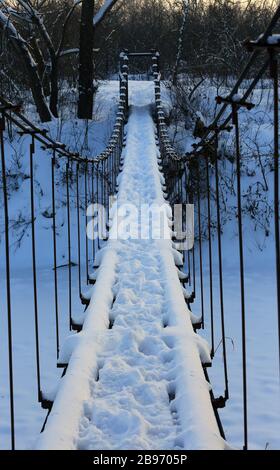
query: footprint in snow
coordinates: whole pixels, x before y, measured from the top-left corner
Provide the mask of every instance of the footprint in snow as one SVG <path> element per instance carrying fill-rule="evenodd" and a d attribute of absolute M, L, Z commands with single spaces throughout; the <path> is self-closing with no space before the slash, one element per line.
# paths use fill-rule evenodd
<path fill-rule="evenodd" d="M 118 410 L 103 409 L 99 410 L 95 410 L 93 417 L 93 421 L 96 427 L 102 430 L 102 432 L 108 436 L 118 435 L 120 440 L 123 436 L 128 435 L 131 437 L 133 435 L 139 435 L 143 425 L 141 416 L 136 413 L 135 412 L 131 413 L 125 410 Z"/>
<path fill-rule="evenodd" d="M 162 401 L 162 406 L 166 406 L 166 399 L 164 391 L 164 385 L 158 381 L 159 382 L 148 383 L 146 382 L 133 389 L 133 394 L 138 403 L 145 406 L 155 404 L 159 405 Z M 155 409 L 156 413 L 157 415 L 157 411 Z"/>
<path fill-rule="evenodd" d="M 136 368 L 131 366 L 125 361 L 120 359 L 114 360 L 115 359 L 106 362 L 100 373 L 99 387 L 105 390 L 105 391 L 109 390 L 111 394 L 114 390 L 114 392 L 119 392 L 125 388 L 134 386 L 138 384 L 138 383 L 142 383 L 143 379 L 141 372 Z"/>
<path fill-rule="evenodd" d="M 146 338 L 139 344 L 139 351 L 143 354 L 148 356 L 152 355 L 157 356 L 161 353 L 166 349 L 165 343 L 159 338 L 154 336 L 150 336 Z"/>

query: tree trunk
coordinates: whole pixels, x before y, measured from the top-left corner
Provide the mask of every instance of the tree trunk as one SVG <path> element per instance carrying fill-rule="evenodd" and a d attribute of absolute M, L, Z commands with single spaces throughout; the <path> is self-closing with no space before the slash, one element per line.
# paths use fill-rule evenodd
<path fill-rule="evenodd" d="M 37 66 L 38 74 L 42 84 L 45 96 L 50 96 L 50 87 L 48 74 L 46 73 L 45 66 L 45 62 L 40 48 L 38 44 L 38 40 L 34 37 L 36 36 L 31 36 L 30 41 L 30 45 L 32 50 L 32 54 L 35 59 Z"/>
<path fill-rule="evenodd" d="M 52 66 L 50 80 L 51 84 L 50 105 L 50 109 L 52 113 L 55 117 L 58 117 L 58 60 L 59 60 L 56 56 L 51 59 Z"/>
<path fill-rule="evenodd" d="M 30 65 L 26 60 L 25 62 L 26 68 L 29 79 L 30 86 L 34 101 L 39 115 L 42 122 L 46 122 L 51 121 L 52 117 L 49 109 L 45 99 L 43 91 L 35 65 Z"/>
<path fill-rule="evenodd" d="M 46 28 L 44 23 L 40 17 L 40 16 L 36 10 L 33 10 L 33 14 L 32 19 L 39 29 L 40 34 L 48 49 L 50 57 L 51 64 L 50 81 L 50 109 L 54 117 L 58 117 L 58 57 L 55 50 L 53 43 Z"/>
<path fill-rule="evenodd" d="M 93 55 L 93 48 L 94 28 L 93 24 L 94 6 L 94 0 L 83 0 L 82 3 L 81 15 L 80 36 L 79 68 L 79 89 L 78 112 L 78 117 L 82 119 L 92 119 L 93 105 L 93 80 L 94 76 Z"/>
<path fill-rule="evenodd" d="M 31 57 L 27 48 L 23 42 L 16 39 L 13 43 L 20 56 L 24 63 L 25 67 L 27 73 L 32 94 L 38 113 L 42 122 L 46 122 L 51 121 L 52 117 L 48 106 L 45 98 L 41 82 L 39 76 L 36 64 Z"/>

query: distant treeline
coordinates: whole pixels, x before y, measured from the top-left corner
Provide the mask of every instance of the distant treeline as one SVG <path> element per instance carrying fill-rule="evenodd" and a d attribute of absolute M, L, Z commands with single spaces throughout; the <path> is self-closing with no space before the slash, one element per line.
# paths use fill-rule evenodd
<path fill-rule="evenodd" d="M 45 96 L 49 96 L 49 89 L 55 82 L 64 80 L 71 86 L 77 86 L 79 66 L 79 45 L 81 6 L 72 0 L 28 0 L 22 1 L 8 0 L 1 3 L 0 10 L 25 41 L 16 45 L 11 28 L 7 28 L 3 19 L 0 23 L 0 88 L 7 87 L 15 93 L 30 86 L 30 74 L 32 79 L 32 70 L 27 74 L 21 62 L 23 52 L 27 63 L 29 53 L 37 66 L 37 74 L 44 91 Z M 205 75 L 218 74 L 232 77 L 238 74 L 248 55 L 242 43 L 247 38 L 257 38 L 264 30 L 273 14 L 277 1 L 261 0 L 189 0 L 186 23 L 182 38 L 182 51 L 178 72 Z M 176 60 L 185 0 L 116 0 L 112 9 L 94 30 L 94 78 L 109 78 L 118 69 L 118 53 L 125 48 L 131 51 L 159 50 L 161 54 L 161 68 L 167 77 L 172 72 Z M 26 8 L 28 4 L 32 5 L 39 14 L 45 29 L 40 31 L 40 26 Z M 147 64 L 134 62 L 131 66 L 131 72 L 145 72 Z M 96 1 L 94 10 L 98 11 L 104 0 Z M 48 34 L 51 44 L 44 34 L 44 30 Z M 61 49 L 56 57 L 57 48 Z M 25 9 L 20 5 L 25 3 Z"/>
<path fill-rule="evenodd" d="M 233 75 L 238 74 L 242 65 L 248 59 L 248 54 L 241 43 L 248 38 L 256 38 L 263 32 L 274 12 L 275 2 L 242 0 L 189 0 L 189 7 L 183 39 L 183 49 L 181 67 L 182 71 L 198 73 L 221 74 Z M 154 48 L 161 52 L 161 68 L 166 72 L 172 71 L 176 58 L 178 43 L 178 38 L 182 20 L 183 0 L 128 0 L 123 2 L 119 8 L 103 25 L 102 30 L 96 38 L 96 47 L 101 49 L 100 55 L 96 56 L 97 66 L 97 71 L 103 76 L 116 70 L 118 51 L 124 48 L 134 51 L 148 50 Z"/>

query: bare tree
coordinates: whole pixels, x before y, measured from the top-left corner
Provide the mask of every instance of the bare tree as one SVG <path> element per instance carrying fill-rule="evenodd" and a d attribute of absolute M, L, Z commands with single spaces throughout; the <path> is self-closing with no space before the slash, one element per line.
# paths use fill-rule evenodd
<path fill-rule="evenodd" d="M 4 14 L 3 11 L 0 11 L 0 29 L 5 33 L 8 40 L 11 44 L 15 51 L 21 58 L 24 64 L 29 80 L 29 82 L 33 97 L 40 117 L 43 122 L 51 120 L 51 114 L 45 98 L 39 74 L 37 65 L 32 56 L 25 41 L 14 26 L 9 17 Z"/>
<path fill-rule="evenodd" d="M 80 2 L 75 0 L 67 6 L 67 11 L 62 20 L 62 24 L 59 30 L 60 34 L 56 45 L 45 23 L 45 16 L 43 11 L 46 1 L 36 2 L 36 9 L 31 0 L 17 0 L 16 4 L 6 0 L 0 0 L 0 2 L 3 7 L 2 13 L 7 17 L 9 26 L 10 24 L 17 32 L 18 37 L 20 36 L 31 59 L 32 59 L 33 67 L 36 66 L 38 78 L 45 95 L 50 95 L 50 100 L 49 107 L 53 116 L 58 117 L 58 82 L 59 58 L 67 54 L 63 50 L 67 28 L 71 18 L 76 8 Z M 42 108 L 38 100 L 38 95 L 34 96 L 34 83 L 30 79 L 30 85 L 36 106 L 42 120 L 46 120 L 46 116 L 42 119 L 40 108 Z M 19 51 L 19 47 L 17 47 L 18 56 L 23 59 L 22 52 Z M 7 35 L 13 44 L 14 42 L 13 35 Z M 18 24 L 22 33 L 19 33 L 16 24 Z M 2 30 L 6 29 L 4 20 Z M 67 51 L 68 55 L 74 51 Z"/>
<path fill-rule="evenodd" d="M 76 7 L 80 2 L 74 1 L 73 5 L 69 10 L 63 23 L 61 29 L 61 35 L 58 47 L 56 48 L 54 43 L 49 33 L 44 21 L 44 17 L 41 12 L 37 9 L 34 6 L 29 0 L 17 0 L 18 6 L 16 10 L 11 9 L 11 14 L 14 14 L 18 20 L 23 19 L 24 21 L 28 20 L 38 32 L 40 37 L 48 52 L 50 64 L 50 110 L 55 117 L 58 117 L 58 63 L 62 50 L 64 42 L 66 29 L 70 19 Z M 36 36 L 32 36 L 32 52 L 33 52 L 39 68 L 41 69 L 41 78 L 43 78 L 46 65 L 44 62 L 44 57 L 39 45 L 38 39 Z M 44 3 L 45 2 L 40 2 L 37 8 L 43 7 Z"/>

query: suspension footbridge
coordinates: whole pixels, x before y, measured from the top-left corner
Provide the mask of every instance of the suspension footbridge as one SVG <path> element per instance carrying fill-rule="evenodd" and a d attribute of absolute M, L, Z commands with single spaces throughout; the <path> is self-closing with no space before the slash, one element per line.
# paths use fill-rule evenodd
<path fill-rule="evenodd" d="M 230 449 L 218 411 L 226 406 L 230 397 L 223 275 L 223 252 L 220 197 L 220 178 L 221 166 L 219 142 L 224 133 L 232 132 L 235 140 L 236 192 L 239 249 L 240 305 L 242 364 L 242 396 L 243 448 L 248 449 L 248 395 L 245 272 L 243 254 L 243 226 L 239 113 L 242 108 L 253 109 L 250 97 L 259 80 L 268 73 L 274 88 L 274 207 L 276 286 L 279 301 L 279 205 L 278 87 L 277 58 L 279 39 L 271 41 L 274 26 L 280 13 L 279 8 L 264 35 L 256 41 L 248 41 L 246 47 L 253 52 L 248 64 L 228 96 L 216 97 L 221 107 L 216 118 L 190 153 L 180 156 L 171 145 L 162 98 L 162 85 L 159 67 L 159 53 L 140 54 L 151 59 L 154 82 L 129 82 L 129 62 L 139 54 L 121 53 L 119 102 L 113 132 L 105 151 L 93 158 L 74 153 L 61 143 L 51 139 L 46 131 L 35 125 L 24 116 L 18 107 L 0 98 L 1 121 L 0 125 L 6 280 L 7 346 L 11 448 L 16 448 L 16 381 L 14 364 L 13 303 L 10 274 L 11 259 L 8 176 L 6 168 L 6 132 L 10 125 L 16 129 L 21 138 L 29 138 L 29 165 L 32 278 L 33 317 L 38 401 L 48 413 L 34 448 L 83 450 L 104 449 Z M 57 365 L 64 371 L 53 394 L 46 393 L 42 384 L 42 351 L 38 284 L 36 203 L 34 178 L 36 149 L 42 146 L 50 165 L 51 183 L 50 194 L 53 261 L 54 311 Z M 65 199 L 68 291 L 67 322 L 72 334 L 62 341 L 60 329 L 62 313 L 59 301 L 58 230 L 57 208 L 59 187 L 56 176 L 62 167 L 65 175 Z M 216 395 L 208 375 L 217 347 L 215 340 L 213 235 L 217 239 L 218 315 L 221 334 L 223 394 Z M 194 206 L 194 245 L 178 243 L 174 227 L 174 204 Z M 136 211 L 130 221 L 130 229 L 135 236 L 124 238 L 116 236 L 120 215 L 118 207 Z M 154 220 L 156 233 L 164 232 L 164 237 L 151 237 L 149 220 L 138 222 L 142 207 L 161 207 L 160 216 Z M 98 237 L 89 237 L 88 218 L 94 216 L 97 205 L 104 209 L 103 218 L 97 217 Z M 73 313 L 74 279 L 77 283 L 76 290 L 85 309 L 78 319 Z M 200 334 L 207 325 L 209 329 L 209 343 Z M 191 309 L 199 297 L 199 312 L 195 315 Z M 205 252 L 201 246 L 207 244 L 207 272 L 205 268 Z M 206 219 L 206 237 L 201 228 Z M 139 237 L 140 224 L 146 236 Z M 279 328 L 278 318 L 275 314 L 275 329 Z M 237 94 L 242 84 L 243 95 Z M 76 222 L 74 234 L 73 221 L 74 214 Z"/>

